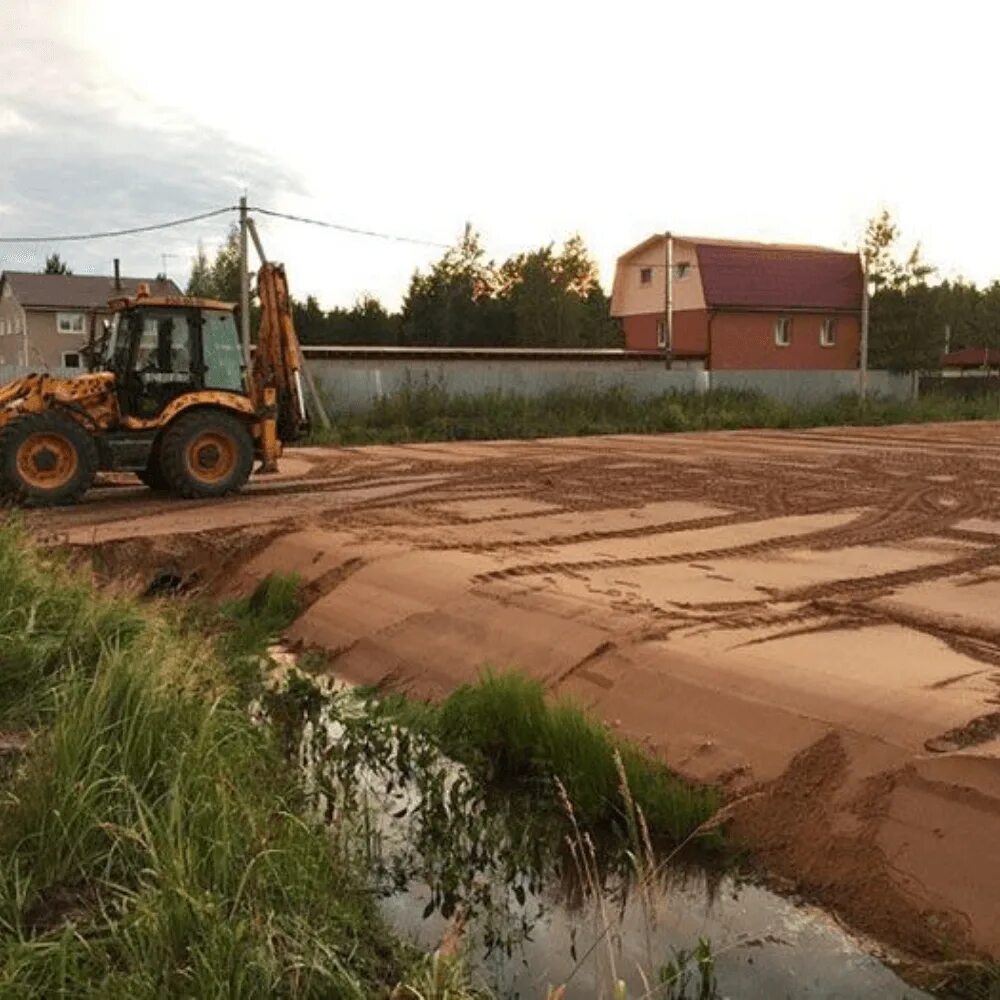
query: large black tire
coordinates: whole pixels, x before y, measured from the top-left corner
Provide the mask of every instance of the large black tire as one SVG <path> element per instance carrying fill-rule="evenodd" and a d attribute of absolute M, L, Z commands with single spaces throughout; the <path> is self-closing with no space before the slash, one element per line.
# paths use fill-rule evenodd
<path fill-rule="evenodd" d="M 254 454 L 253 441 L 245 425 L 237 418 L 220 409 L 199 409 L 181 415 L 164 431 L 160 445 L 159 468 L 166 486 L 174 493 L 187 498 L 217 497 L 239 490 L 247 482 L 252 469 Z"/>
<path fill-rule="evenodd" d="M 92 436 L 70 417 L 56 411 L 21 415 L 0 429 L 0 496 L 24 506 L 46 506 L 76 503 L 93 484 L 99 465 L 97 446 Z"/>
<path fill-rule="evenodd" d="M 135 473 L 142 483 L 155 492 L 167 492 L 169 488 L 162 470 L 160 455 L 160 445 L 159 440 L 154 446 L 150 454 L 146 468 Z"/>

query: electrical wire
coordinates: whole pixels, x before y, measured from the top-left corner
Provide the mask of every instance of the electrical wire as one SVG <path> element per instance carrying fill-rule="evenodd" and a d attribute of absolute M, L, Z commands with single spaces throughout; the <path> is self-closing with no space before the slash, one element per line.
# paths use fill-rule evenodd
<path fill-rule="evenodd" d="M 266 209 L 259 206 L 251 206 L 247 210 L 263 215 L 340 231 L 352 234 L 368 236 L 392 241 L 443 249 L 448 249 L 453 245 L 411 237 L 394 235 L 350 226 Z"/>
<path fill-rule="evenodd" d="M 38 236 L 22 236 L 10 237 L 0 236 L 0 243 L 33 243 L 85 241 L 144 233 L 171 228 L 211 218 L 238 210 L 235 205 L 166 222 L 118 230 L 84 234 Z"/>

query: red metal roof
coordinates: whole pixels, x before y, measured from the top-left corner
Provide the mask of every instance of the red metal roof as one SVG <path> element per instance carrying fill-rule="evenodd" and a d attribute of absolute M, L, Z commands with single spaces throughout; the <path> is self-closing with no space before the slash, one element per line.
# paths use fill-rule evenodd
<path fill-rule="evenodd" d="M 860 310 L 862 298 L 862 275 L 859 257 L 855 253 L 782 247 L 778 245 L 707 242 L 696 242 L 696 249 L 707 307 L 740 307 L 770 309 Z"/>
<path fill-rule="evenodd" d="M 976 347 L 969 347 L 945 354 L 941 361 L 942 367 L 978 367 L 1000 365 L 1000 349 L 996 348 Z"/>

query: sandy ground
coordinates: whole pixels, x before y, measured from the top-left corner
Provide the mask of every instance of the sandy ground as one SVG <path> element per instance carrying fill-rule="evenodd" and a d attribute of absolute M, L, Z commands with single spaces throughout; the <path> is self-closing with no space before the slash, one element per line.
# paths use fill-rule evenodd
<path fill-rule="evenodd" d="M 425 697 L 439 697 L 489 664 L 519 668 L 594 708 L 606 721 L 692 779 L 721 784 L 735 803 L 735 827 L 775 879 L 829 905 L 858 929 L 925 959 L 1000 952 L 1000 427 L 987 423 L 890 428 L 777 431 L 292 451 L 279 478 L 257 481 L 240 497 L 220 502 L 174 502 L 118 482 L 75 509 L 30 514 L 35 531 L 52 539 L 95 548 L 107 571 L 143 579 L 163 570 L 198 579 L 219 594 L 239 593 L 270 571 L 297 572 L 305 582 L 306 608 L 289 638 L 330 650 L 335 670 L 352 681 L 388 684 Z"/>

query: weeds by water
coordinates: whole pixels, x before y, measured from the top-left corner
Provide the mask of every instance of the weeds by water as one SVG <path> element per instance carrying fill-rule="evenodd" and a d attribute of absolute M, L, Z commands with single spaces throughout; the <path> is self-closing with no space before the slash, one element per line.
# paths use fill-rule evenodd
<path fill-rule="evenodd" d="M 652 433 L 723 429 L 871 425 L 957 420 L 1000 419 L 1000 397 L 958 398 L 931 394 L 915 400 L 896 400 L 873 397 L 863 402 L 853 395 L 815 404 L 783 402 L 754 392 L 738 390 L 715 390 L 702 394 L 672 392 L 644 399 L 623 386 L 606 390 L 564 389 L 533 398 L 512 393 L 494 392 L 476 396 L 449 394 L 439 385 L 414 383 L 377 400 L 370 411 L 362 414 L 336 413 L 335 403 L 332 429 L 314 432 L 310 443 L 354 445 L 374 443 L 509 439 L 624 433 Z"/>
<path fill-rule="evenodd" d="M 369 845 L 365 863 L 387 897 L 406 891 L 415 881 L 426 901 L 423 918 L 435 915 L 476 928 L 468 945 L 480 952 L 485 963 L 515 959 L 545 916 L 554 885 L 574 910 L 595 915 L 594 941 L 610 959 L 604 980 L 610 989 L 619 979 L 614 957 L 629 899 L 639 899 L 649 935 L 678 849 L 707 834 L 716 805 L 709 795 L 700 798 L 666 772 L 619 743 L 582 711 L 566 704 L 546 705 L 539 686 L 518 674 L 489 674 L 435 708 L 393 698 L 379 700 L 368 693 L 328 691 L 326 695 L 305 675 L 289 677 L 263 700 L 267 713 L 276 720 L 302 720 L 299 756 L 311 778 L 315 807 L 337 836 Z M 664 958 L 647 939 L 648 986 L 658 982 L 654 995 L 663 997 L 714 996 L 714 992 L 688 993 L 691 983 L 714 983 L 708 944 Z M 630 773 L 643 782 L 641 799 L 630 786 Z M 568 789 L 572 787 L 586 804 L 578 810 Z M 665 841 L 676 845 L 671 855 L 660 853 Z M 657 822 L 648 821 L 644 805 L 656 811 Z M 624 982 L 612 995 L 625 997 Z"/>
<path fill-rule="evenodd" d="M 269 730 L 253 724 L 239 693 L 247 669 L 220 656 L 226 629 L 207 641 L 203 633 L 180 627 L 178 615 L 95 594 L 86 578 L 32 549 L 15 525 L 0 527 L 0 730 L 30 731 L 28 748 L 0 787 L 0 997 L 373 997 L 403 978 L 404 950 L 384 931 L 369 893 L 369 881 L 350 853 L 338 852 L 320 827 L 305 818 L 305 801 Z M 289 589 L 281 584 L 269 586 L 251 610 L 258 621 L 278 622 Z M 238 660 L 264 656 L 244 641 Z"/>
<path fill-rule="evenodd" d="M 543 684 L 517 672 L 485 672 L 476 683 L 459 688 L 443 702 L 437 714 L 437 731 L 446 752 L 501 782 L 539 781 L 549 788 L 554 778 L 560 780 L 577 813 L 589 824 L 622 824 L 625 820 L 616 755 L 624 769 L 627 785 L 654 834 L 679 843 L 718 811 L 720 801 L 711 789 L 693 788 L 672 775 L 666 768 L 613 736 L 605 726 L 570 701 L 546 702 Z"/>

